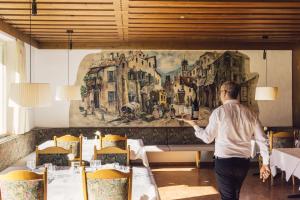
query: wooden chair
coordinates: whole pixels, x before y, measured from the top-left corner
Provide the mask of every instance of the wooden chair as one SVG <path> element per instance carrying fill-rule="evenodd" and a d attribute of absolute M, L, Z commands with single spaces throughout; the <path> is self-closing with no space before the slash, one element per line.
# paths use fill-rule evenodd
<path fill-rule="evenodd" d="M 270 152 L 272 152 L 272 149 L 275 148 L 294 148 L 295 146 L 295 137 L 294 133 L 286 132 L 276 132 L 270 131 L 269 142 L 270 148 Z"/>
<path fill-rule="evenodd" d="M 32 199 L 41 200 L 46 200 L 47 198 L 47 170 L 46 168 L 43 174 L 38 174 L 30 171 L 24 170 L 19 170 L 13 171 L 3 175 L 0 175 L 0 189 L 1 193 L 0 195 L 0 199 L 5 200 L 34 200 Z"/>
<path fill-rule="evenodd" d="M 132 198 L 132 170 L 128 173 L 124 173 L 117 170 L 109 169 L 104 169 L 98 170 L 94 172 L 86 172 L 83 166 L 82 174 L 82 178 L 84 195 L 84 200 L 95 200 L 101 198 L 101 200 L 109 200 L 114 199 L 131 200 Z M 123 192 L 126 191 L 126 193 Z"/>
<path fill-rule="evenodd" d="M 54 136 L 53 141 L 54 139 L 55 146 L 61 147 L 65 149 L 68 149 L 72 147 L 72 152 L 75 156 L 74 161 L 79 161 L 82 165 L 82 142 L 83 136 L 81 135 L 78 137 L 77 137 L 70 135 L 63 135 L 65 136 L 58 137 Z"/>
<path fill-rule="evenodd" d="M 58 147 L 54 146 L 43 149 L 42 150 L 38 149 L 38 145 L 36 148 L 36 166 L 42 165 L 46 163 L 51 163 L 58 166 L 69 166 L 70 164 L 69 154 L 70 155 L 72 155 L 72 148 L 68 149 L 65 149 L 61 147 Z"/>
<path fill-rule="evenodd" d="M 102 136 L 101 134 L 100 139 L 100 147 L 103 148 L 113 146 L 118 147 L 124 149 L 126 149 L 127 145 L 127 138 L 126 134 L 125 136 L 116 135 L 109 134 Z"/>
<path fill-rule="evenodd" d="M 102 148 L 99 150 L 98 151 L 95 145 L 94 147 L 94 160 L 101 160 L 101 163 L 104 164 L 117 162 L 121 165 L 125 165 L 129 166 L 130 156 L 130 146 L 127 147 L 127 149 L 123 149 L 116 147 L 108 147 Z"/>
<path fill-rule="evenodd" d="M 272 153 L 272 150 L 275 148 L 294 148 L 295 146 L 295 134 L 290 132 L 276 132 L 270 131 L 269 138 L 269 143 L 270 153 Z M 292 182 L 294 186 L 295 184 L 295 178 L 296 177 L 292 176 Z M 281 178 L 282 180 L 284 179 L 284 175 L 283 170 L 281 174 Z M 273 185 L 273 177 L 271 177 L 271 185 Z"/>

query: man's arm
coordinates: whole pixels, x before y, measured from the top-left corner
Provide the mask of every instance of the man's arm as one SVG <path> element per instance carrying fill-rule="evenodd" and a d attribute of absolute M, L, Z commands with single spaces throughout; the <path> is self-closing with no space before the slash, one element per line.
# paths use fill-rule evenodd
<path fill-rule="evenodd" d="M 269 143 L 268 139 L 263 130 L 261 123 L 258 118 L 257 118 L 254 125 L 254 136 L 257 144 L 258 144 L 260 151 L 260 153 L 263 159 L 263 164 L 260 170 L 260 179 L 264 180 L 263 181 L 263 182 L 268 178 L 270 174 L 269 163 Z"/>
<path fill-rule="evenodd" d="M 193 120 L 188 120 L 184 119 L 182 120 L 189 124 L 194 128 L 195 132 L 195 136 L 199 138 L 204 142 L 207 143 L 212 143 L 215 138 L 217 134 L 218 126 L 218 122 L 214 112 L 210 115 L 209 122 L 205 129 L 199 127 Z"/>
<path fill-rule="evenodd" d="M 259 147 L 261 156 L 262 156 L 263 160 L 263 165 L 268 165 L 269 163 L 269 142 L 267 137 L 264 132 L 260 121 L 258 120 L 260 119 L 256 119 L 256 121 L 254 125 L 254 137 L 256 142 Z"/>

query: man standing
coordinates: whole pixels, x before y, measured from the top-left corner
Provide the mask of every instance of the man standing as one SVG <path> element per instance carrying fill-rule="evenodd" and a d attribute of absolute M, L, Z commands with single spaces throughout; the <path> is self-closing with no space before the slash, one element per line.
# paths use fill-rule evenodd
<path fill-rule="evenodd" d="M 222 84 L 220 91 L 220 98 L 223 105 L 213 111 L 209 119 L 209 123 L 205 129 L 200 128 L 194 121 L 183 119 L 183 120 L 191 125 L 195 130 L 195 135 L 206 143 L 212 143 L 215 139 L 215 169 L 217 184 L 222 200 L 238 200 L 241 187 L 249 169 L 251 152 L 251 139 L 253 135 L 259 147 L 261 155 L 263 159 L 263 165 L 260 170 L 260 178 L 264 181 L 269 177 L 270 171 L 268 166 L 269 162 L 269 158 L 268 141 L 265 135 L 258 117 L 250 109 L 245 106 L 241 105 L 237 99 L 239 92 L 239 85 L 229 81 Z"/>

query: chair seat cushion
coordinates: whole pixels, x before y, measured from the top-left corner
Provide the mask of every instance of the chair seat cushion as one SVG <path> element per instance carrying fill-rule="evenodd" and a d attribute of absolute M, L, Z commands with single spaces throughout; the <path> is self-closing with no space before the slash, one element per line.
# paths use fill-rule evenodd
<path fill-rule="evenodd" d="M 2 200 L 44 200 L 44 187 L 43 180 L 29 180 L 15 181 L 1 180 L 0 183 L 0 187 Z"/>
<path fill-rule="evenodd" d="M 128 198 L 128 179 L 126 178 L 120 178 L 118 179 L 88 179 L 87 182 L 88 200 L 100 200 L 98 199 L 105 200 L 127 200 Z"/>

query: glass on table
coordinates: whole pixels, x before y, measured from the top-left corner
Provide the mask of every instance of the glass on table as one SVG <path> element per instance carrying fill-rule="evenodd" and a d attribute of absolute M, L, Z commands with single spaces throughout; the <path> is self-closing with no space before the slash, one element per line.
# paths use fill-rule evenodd
<path fill-rule="evenodd" d="M 95 160 L 91 160 L 90 163 L 90 168 L 94 169 L 92 170 L 96 169 L 96 164 Z"/>
<path fill-rule="evenodd" d="M 56 170 L 56 166 L 51 163 L 46 163 L 44 164 L 45 168 L 47 168 L 49 172 L 52 172 Z"/>
<path fill-rule="evenodd" d="M 30 160 L 26 162 L 26 164 L 27 168 L 28 168 L 33 171 L 35 168 L 36 170 L 36 161 L 34 160 Z"/>
<path fill-rule="evenodd" d="M 98 170 L 96 169 L 101 168 L 101 160 L 91 160 L 90 162 L 90 166 L 92 170 Z"/>
<path fill-rule="evenodd" d="M 95 160 L 95 166 L 97 169 L 101 168 L 101 160 Z"/>
<path fill-rule="evenodd" d="M 113 167 L 116 169 L 120 169 L 120 164 L 118 162 L 114 162 L 116 163 L 113 163 Z"/>
<path fill-rule="evenodd" d="M 71 168 L 73 172 L 73 173 L 78 174 L 76 173 L 80 173 L 80 166 L 81 166 L 79 161 L 75 161 L 71 163 Z"/>

